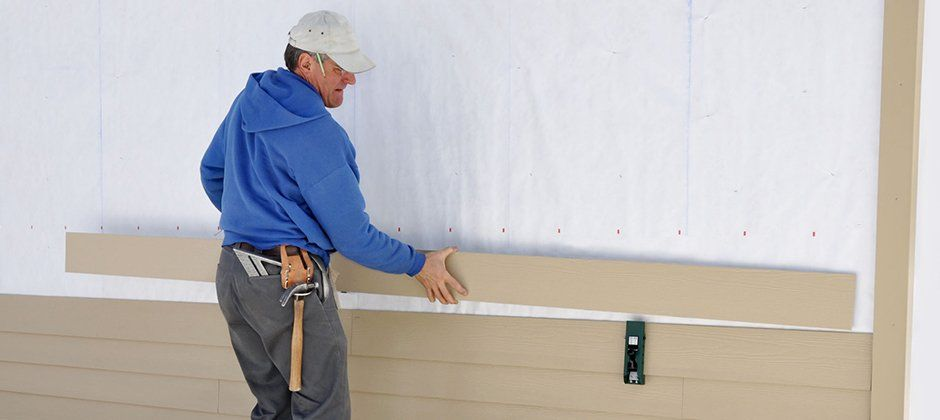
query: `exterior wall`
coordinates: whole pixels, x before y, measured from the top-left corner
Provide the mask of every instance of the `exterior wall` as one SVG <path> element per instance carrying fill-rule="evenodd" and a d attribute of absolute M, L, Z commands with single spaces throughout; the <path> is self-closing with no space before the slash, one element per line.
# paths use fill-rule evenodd
<path fill-rule="evenodd" d="M 623 385 L 622 374 L 624 324 L 618 322 L 561 320 L 463 315 L 344 311 L 343 320 L 350 342 L 350 381 L 355 419 L 440 419 L 439 408 L 446 408 L 449 418 L 466 419 L 491 418 L 680 419 L 868 419 L 871 335 L 863 333 L 778 330 L 647 324 L 647 385 Z M 215 304 L 11 295 L 0 295 L 0 394 L 5 418 L 126 418 L 225 419 L 244 418 L 254 404 L 230 347 L 225 324 Z"/>

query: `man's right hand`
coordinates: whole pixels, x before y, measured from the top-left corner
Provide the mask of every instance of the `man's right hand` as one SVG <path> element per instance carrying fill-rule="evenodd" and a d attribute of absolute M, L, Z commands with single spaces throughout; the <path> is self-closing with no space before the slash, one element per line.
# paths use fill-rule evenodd
<path fill-rule="evenodd" d="M 425 263 L 421 270 L 414 278 L 418 281 L 426 288 L 427 296 L 430 302 L 437 300 L 444 304 L 457 304 L 458 302 L 452 295 L 447 287 L 449 285 L 454 288 L 457 292 L 464 296 L 468 295 L 467 290 L 447 271 L 445 261 L 447 257 L 457 251 L 457 247 L 450 247 L 427 253 Z"/>

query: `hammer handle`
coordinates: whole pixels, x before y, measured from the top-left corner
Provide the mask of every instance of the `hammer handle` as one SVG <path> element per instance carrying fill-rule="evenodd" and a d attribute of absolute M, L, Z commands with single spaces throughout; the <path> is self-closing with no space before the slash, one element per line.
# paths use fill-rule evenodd
<path fill-rule="evenodd" d="M 303 341 L 303 327 L 304 299 L 300 298 L 295 298 L 294 307 L 294 318 L 292 334 L 289 390 L 295 392 L 301 390 L 301 369 Z"/>

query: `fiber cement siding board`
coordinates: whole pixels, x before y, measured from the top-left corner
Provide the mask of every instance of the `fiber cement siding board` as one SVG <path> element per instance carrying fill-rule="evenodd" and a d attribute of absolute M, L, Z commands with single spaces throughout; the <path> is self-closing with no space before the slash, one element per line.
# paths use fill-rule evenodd
<path fill-rule="evenodd" d="M 677 376 L 707 380 L 718 379 L 727 381 L 769 383 L 861 390 L 870 391 L 871 353 L 871 333 L 801 331 L 660 324 L 647 324 L 647 335 L 655 338 L 647 343 L 647 354 L 651 354 L 652 374 L 664 376 Z"/>
<path fill-rule="evenodd" d="M 587 260 L 472 253 L 463 252 L 452 255 L 447 262 L 450 272 L 470 290 L 469 300 L 487 302 L 722 320 L 841 329 L 852 329 L 856 277 L 850 274 L 822 273 L 598 260 Z M 406 276 L 386 274 L 360 266 L 342 258 L 336 258 L 332 264 L 341 274 L 336 286 L 344 291 L 422 297 L 426 296 L 422 285 Z"/>
<path fill-rule="evenodd" d="M 445 417 L 449 420 L 503 419 L 508 420 L 561 420 L 565 419 L 602 420 L 668 420 L 672 418 L 658 417 L 638 416 L 590 411 L 579 411 L 530 406 L 478 402 L 433 398 L 414 397 L 356 392 L 352 392 L 352 418 L 356 420 L 383 420 L 387 419 L 438 420 Z M 253 409 L 256 400 L 244 382 L 221 381 L 220 390 L 220 412 L 235 415 L 245 415 Z"/>
<path fill-rule="evenodd" d="M 640 416 L 598 412 L 566 410 L 527 406 L 412 397 L 355 392 L 351 394 L 352 400 L 352 420 L 363 420 L 405 419 L 414 420 L 438 420 L 443 417 L 449 420 L 575 420 L 677 420 L 677 418 Z"/>
<path fill-rule="evenodd" d="M 447 259 L 449 268 L 468 288 L 474 301 L 636 313 L 670 316 L 844 329 L 852 328 L 856 278 L 852 274 L 824 273 L 600 260 L 585 260 L 460 252 Z M 213 281 L 221 241 L 214 239 L 172 238 L 82 233 L 67 233 L 66 271 L 75 272 L 206 281 Z M 404 275 L 391 275 L 364 268 L 340 256 L 333 259 L 334 268 L 341 273 L 336 286 L 345 291 L 424 297 L 424 291 L 418 283 Z M 101 252 L 118 254 L 121 258 L 97 259 Z M 571 288 L 572 282 L 591 287 Z M 604 294 L 589 293 L 597 289 L 606 290 Z M 563 294 L 554 290 L 570 291 Z"/>
<path fill-rule="evenodd" d="M 355 311 L 354 316 L 355 328 L 352 333 L 351 355 L 540 368 L 563 368 L 585 372 L 612 373 L 622 372 L 625 324 L 618 322 L 374 311 Z M 870 389 L 871 334 L 654 324 L 647 324 L 646 373 L 653 376 L 683 377 L 746 382 L 760 382 L 866 390 Z"/>
<path fill-rule="evenodd" d="M 11 332 L 153 342 L 185 344 L 231 348 L 231 343 L 226 323 L 217 304 L 159 301 L 45 296 L 0 294 L 0 332 Z M 340 310 L 340 317 L 345 329 L 350 316 L 346 310 Z M 81 322 L 63 322 L 63 320 L 81 320 Z"/>
<path fill-rule="evenodd" d="M 500 413 L 506 407 L 507 416 L 525 418 L 529 409 L 542 419 L 542 410 L 564 419 L 566 411 L 584 411 L 603 419 L 603 412 L 679 418 L 684 410 L 687 418 L 813 418 L 819 411 L 834 419 L 851 418 L 868 410 L 869 392 L 821 388 L 652 376 L 644 387 L 622 385 L 622 324 L 612 322 L 353 311 L 342 311 L 344 326 L 350 334 L 351 351 L 373 348 L 366 352 L 387 357 L 350 356 L 350 380 L 353 391 L 374 394 L 395 394 L 400 410 L 430 410 L 444 402 L 468 413 Z M 63 399 L 98 400 L 102 404 L 128 404 L 243 416 L 254 406 L 254 399 L 232 361 L 211 367 L 217 351 L 230 351 L 226 336 L 225 347 L 174 344 L 73 336 L 76 332 L 97 337 L 114 325 L 91 322 L 58 323 L 82 326 L 78 329 L 56 328 L 39 314 L 50 307 L 67 308 L 54 319 L 83 319 L 93 312 L 105 320 L 129 316 L 127 312 L 151 314 L 137 321 L 157 325 L 177 308 L 175 302 L 127 301 L 100 299 L 0 295 L 0 326 L 29 330 L 37 326 L 63 334 L 59 336 L 10 332 L 0 333 L 0 357 L 29 363 L 0 362 L 0 391 L 44 395 Z M 828 357 L 854 361 L 867 342 L 863 334 L 831 333 L 649 324 L 648 373 L 668 368 L 691 370 L 694 366 L 728 363 L 716 370 L 759 371 L 758 364 L 774 364 L 773 360 L 744 361 L 759 353 L 747 346 L 785 347 L 788 339 L 807 347 L 806 356 L 835 352 Z M 199 316 L 218 316 L 215 304 L 194 304 L 213 309 L 202 313 L 190 312 L 192 324 L 200 325 Z M 461 363 L 396 359 L 386 356 L 442 359 L 442 354 Z M 778 368 L 795 376 L 812 375 L 784 362 Z M 810 339 L 816 335 L 852 338 L 848 341 Z M 223 376 L 225 380 L 186 378 L 178 375 Z M 695 352 L 697 348 L 711 348 L 712 361 Z M 159 374 L 119 372 L 142 368 Z M 23 316 L 11 322 L 10 312 Z M 814 368 L 826 372 L 825 362 Z M 735 363 L 754 363 L 744 369 Z M 707 376 L 715 372 L 685 373 Z M 470 338 L 479 347 L 467 347 Z M 783 351 L 779 360 L 791 358 Z M 75 411 L 83 416 L 94 411 Z M 49 365 L 68 364 L 84 368 Z"/>
<path fill-rule="evenodd" d="M 216 413 L 218 406 L 218 380 L 212 380 L 108 371 L 43 365 L 0 362 L 0 391 L 24 393 L 90 400 Z"/>
<path fill-rule="evenodd" d="M 221 240 L 179 237 L 137 236 L 111 234 L 66 232 L 66 272 L 114 275 L 214 282 L 221 249 Z"/>
<path fill-rule="evenodd" d="M 218 305 L 201 303 L 41 296 L 0 294 L 0 331 L 105 338 L 229 347 L 230 343 L 227 327 Z"/>
<path fill-rule="evenodd" d="M 708 420 L 795 420 L 869 420 L 870 391 L 844 390 L 821 388 L 712 381 L 685 379 L 683 407 L 685 418 Z"/>
<path fill-rule="evenodd" d="M 351 356 L 349 366 L 350 387 L 352 391 L 407 396 L 533 406 L 555 409 L 594 411 L 664 417 L 681 417 L 682 379 L 647 376 L 645 386 L 627 385 L 623 383 L 622 372 L 604 374 L 566 370 L 435 362 Z"/>
<path fill-rule="evenodd" d="M 81 368 L 210 379 L 244 380 L 233 350 L 223 347 L 92 338 L 0 332 L 0 361 L 40 364 Z"/>
<path fill-rule="evenodd" d="M 6 392 L 0 391 L 0 406 L 2 410 L 0 417 L 5 420 L 99 420 L 124 419 L 179 420 L 243 420 L 245 416 L 235 416 L 132 405 L 39 395 Z"/>

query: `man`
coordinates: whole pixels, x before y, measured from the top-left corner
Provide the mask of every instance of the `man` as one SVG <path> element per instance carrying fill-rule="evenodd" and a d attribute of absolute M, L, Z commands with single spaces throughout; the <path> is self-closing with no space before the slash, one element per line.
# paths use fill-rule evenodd
<path fill-rule="evenodd" d="M 336 12 L 321 11 L 305 15 L 290 31 L 284 67 L 250 75 L 245 89 L 239 94 L 208 147 L 201 164 L 202 184 L 212 203 L 222 212 L 220 226 L 225 232 L 216 280 L 219 304 L 229 327 L 232 344 L 248 385 L 258 401 L 251 413 L 251 419 L 341 419 L 350 417 L 346 356 L 347 339 L 338 318 L 335 297 L 305 297 L 303 309 L 302 389 L 292 393 L 288 389 L 293 311 L 277 302 L 283 290 L 279 274 L 249 276 L 235 254 L 234 247 L 278 259 L 279 245 L 294 246 L 329 263 L 330 253 L 338 251 L 359 264 L 390 273 L 408 273 L 426 288 L 428 300 L 456 304 L 448 285 L 466 297 L 467 291 L 446 271 L 445 258 L 457 250 L 453 247 L 423 254 L 381 232 L 370 223 L 358 183 L 359 175 L 354 149 L 345 132 L 325 109 L 342 105 L 346 86 L 356 83 L 356 75 L 375 66 L 360 50 L 349 22 Z M 279 271 L 277 265 L 265 264 L 266 271 Z"/>

